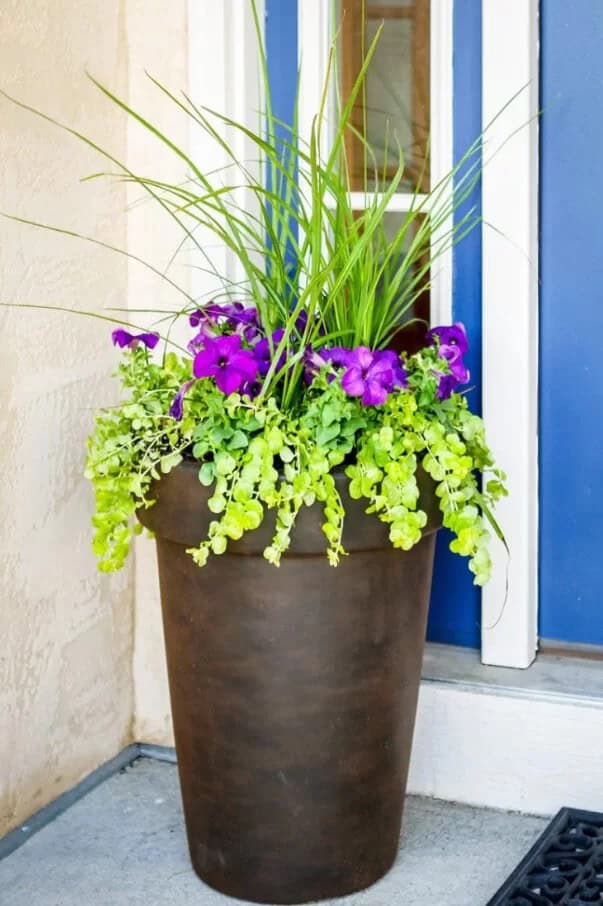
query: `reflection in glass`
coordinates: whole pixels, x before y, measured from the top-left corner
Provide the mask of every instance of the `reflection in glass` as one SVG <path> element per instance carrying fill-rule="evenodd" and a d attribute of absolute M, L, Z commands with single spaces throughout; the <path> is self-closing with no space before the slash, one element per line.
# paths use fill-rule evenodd
<path fill-rule="evenodd" d="M 382 26 L 380 38 L 368 71 L 364 89 L 358 96 L 352 115 L 353 129 L 349 131 L 346 144 L 353 190 L 374 189 L 374 167 L 378 166 L 379 180 L 387 182 L 397 170 L 400 160 L 398 146 L 402 149 L 405 167 L 404 177 L 399 187 L 400 191 L 427 191 L 429 186 L 428 138 L 429 126 L 429 0 L 393 0 L 378 4 L 362 0 L 340 0 L 340 77 L 343 102 L 348 97 L 360 71 L 366 51 Z M 366 155 L 363 137 L 374 151 L 375 159 Z"/>
<path fill-rule="evenodd" d="M 405 325 L 394 338 L 391 346 L 399 351 L 415 352 L 424 345 L 425 337 L 430 320 L 430 296 L 428 284 L 430 279 L 429 262 L 429 250 L 427 246 L 417 264 L 400 286 L 400 299 L 408 299 L 410 294 L 414 299 L 413 305 L 404 312 L 400 322 Z M 401 248 L 398 260 L 392 260 L 384 275 L 383 280 L 393 279 L 400 263 L 413 240 L 415 240 L 416 234 L 423 217 L 419 217 L 414 220 Z M 385 214 L 383 220 L 384 232 L 389 241 L 394 241 L 407 214 L 391 212 Z"/>

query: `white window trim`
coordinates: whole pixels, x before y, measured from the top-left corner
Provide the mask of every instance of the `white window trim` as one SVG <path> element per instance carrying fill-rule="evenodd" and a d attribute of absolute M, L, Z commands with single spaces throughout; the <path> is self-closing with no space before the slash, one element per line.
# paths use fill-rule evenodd
<path fill-rule="evenodd" d="M 453 2 L 441 2 L 434 5 L 431 16 L 430 96 L 432 127 L 430 151 L 432 182 L 435 186 L 450 170 L 453 164 L 452 95 L 453 11 Z M 331 0 L 298 0 L 298 37 L 301 80 L 299 106 L 299 128 L 302 139 L 309 140 L 313 119 L 319 109 L 331 40 L 330 32 Z M 436 272 L 432 275 L 431 302 L 432 320 L 436 323 L 449 323 L 452 319 L 452 250 L 448 249 L 439 256 Z M 414 197 L 410 194 L 398 193 L 387 206 L 389 212 L 404 212 L 409 210 Z M 440 237 L 448 234 L 452 226 L 451 218 L 443 223 L 433 239 L 433 244 L 437 244 Z M 362 209 L 366 203 L 364 193 L 351 194 L 351 202 L 355 208 Z M 328 130 L 323 129 L 323 143 Z"/>
<path fill-rule="evenodd" d="M 483 243 L 483 411 L 491 446 L 507 473 L 510 497 L 502 502 L 497 512 L 511 551 L 509 563 L 500 545 L 494 545 L 494 573 L 482 597 L 482 660 L 487 664 L 525 668 L 534 660 L 537 644 L 538 573 L 538 344 L 539 299 L 538 290 L 538 167 L 539 53 L 538 0 L 483 0 L 483 128 L 497 118 L 487 133 L 482 187 Z M 516 92 L 516 99 L 497 117 Z"/>
<path fill-rule="evenodd" d="M 189 41 L 188 50 L 188 70 L 189 92 L 192 100 L 257 130 L 262 97 L 262 83 L 256 34 L 251 5 L 240 0 L 188 0 Z M 189 140 L 189 148 L 192 158 L 201 163 L 204 171 L 211 172 L 230 163 L 228 156 L 220 146 L 191 121 Z M 199 243 L 211 249 L 211 256 L 218 272 L 234 282 L 244 279 L 242 269 L 233 252 L 219 244 L 211 231 L 200 228 L 195 232 Z M 250 171 L 259 168 L 257 146 L 240 131 L 223 126 L 216 119 L 211 122 L 228 142 L 236 157 Z M 216 289 L 216 278 L 197 269 L 191 272 L 191 291 L 196 296 Z M 253 192 L 243 186 L 236 193 L 237 203 L 245 210 L 252 212 L 257 208 L 257 200 Z M 222 182 L 229 184 L 237 176 L 242 184 L 245 177 L 232 168 L 225 172 Z M 255 0 L 259 21 L 265 23 L 265 0 Z"/>

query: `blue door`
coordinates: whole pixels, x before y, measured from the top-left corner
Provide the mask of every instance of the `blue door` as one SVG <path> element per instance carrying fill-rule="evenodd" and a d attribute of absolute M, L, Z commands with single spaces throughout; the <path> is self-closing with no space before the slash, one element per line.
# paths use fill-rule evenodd
<path fill-rule="evenodd" d="M 603 167 L 601 161 L 603 142 L 603 4 L 598 0 L 541 0 L 541 87 L 543 112 L 541 126 L 541 296 L 540 553 L 540 634 L 543 639 L 603 646 L 603 384 L 601 339 L 603 335 Z"/>
<path fill-rule="evenodd" d="M 449 537 L 441 531 L 438 543 L 428 633 L 430 640 L 467 646 L 478 647 L 480 643 L 480 592 L 473 584 L 465 562 L 448 551 Z M 481 132 L 481 0 L 457 0 L 454 5 L 454 148 L 457 158 L 462 155 Z M 294 104 L 297 69 L 297 0 L 266 0 L 266 40 L 270 77 L 276 117 L 290 123 Z M 471 406 L 480 412 L 481 348 L 481 233 L 477 228 L 455 251 L 453 266 L 453 303 L 454 319 L 463 321 L 467 327 L 471 345 L 470 366 L 472 377 Z M 478 190 L 467 204 L 479 210 L 480 199 Z"/>
<path fill-rule="evenodd" d="M 603 324 L 603 251 L 601 221 L 603 206 L 603 2 L 599 0 L 541 0 L 541 191 L 540 508 L 540 636 L 547 640 L 603 646 L 603 557 L 600 526 L 603 501 L 603 379 L 601 375 Z M 428 637 L 436 641 L 478 647 L 480 642 L 480 595 L 461 560 L 449 554 L 444 532 L 438 542 Z M 469 146 L 481 129 L 481 0 L 454 0 L 454 144 L 457 157 Z M 454 251 L 454 317 L 465 322 L 471 339 L 472 404 L 479 412 L 481 367 L 481 240 L 477 230 Z M 267 0 L 267 48 L 277 116 L 291 119 L 297 63 L 297 0 Z M 470 202 L 480 208 L 478 192 Z"/>

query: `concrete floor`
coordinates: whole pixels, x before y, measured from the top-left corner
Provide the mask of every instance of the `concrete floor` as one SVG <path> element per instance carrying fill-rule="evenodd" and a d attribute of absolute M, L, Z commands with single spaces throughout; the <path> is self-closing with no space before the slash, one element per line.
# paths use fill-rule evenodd
<path fill-rule="evenodd" d="M 5 906 L 238 906 L 244 903 L 221 895 L 200 882 L 189 867 L 175 766 L 143 758 L 89 793 L 0 864 L 0 905 Z M 471 808 L 439 801 L 410 797 L 406 805 L 404 833 L 398 858 L 390 874 L 368 890 L 330 903 L 352 906 L 484 906 L 547 824 L 545 819 Z"/>

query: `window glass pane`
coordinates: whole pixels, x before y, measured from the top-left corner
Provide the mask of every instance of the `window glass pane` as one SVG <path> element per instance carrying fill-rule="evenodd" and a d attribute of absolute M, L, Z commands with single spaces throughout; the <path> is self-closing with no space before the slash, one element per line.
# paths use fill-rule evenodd
<path fill-rule="evenodd" d="M 427 285 L 430 278 L 429 270 L 423 271 L 427 264 L 429 250 L 425 249 L 401 286 L 400 297 L 403 298 L 411 282 L 416 281 L 410 291 L 412 295 L 417 294 L 413 306 L 402 315 L 401 321 L 404 325 L 409 321 L 416 319 L 415 323 L 409 325 L 402 329 L 395 339 L 394 346 L 400 351 L 405 350 L 411 353 L 424 345 L 425 334 L 430 320 L 430 293 Z M 390 212 L 385 214 L 383 221 L 385 235 L 390 241 L 394 240 L 407 214 Z M 400 251 L 400 262 L 407 252 L 419 226 L 419 217 L 410 227 Z M 397 267 L 397 261 L 392 261 L 389 271 L 391 280 Z"/>
<path fill-rule="evenodd" d="M 393 0 L 378 4 L 356 0 L 339 0 L 340 42 L 340 81 L 343 100 L 348 96 L 361 68 L 364 55 L 382 25 L 382 30 L 375 53 L 368 71 L 364 91 L 360 93 L 352 117 L 353 125 L 374 150 L 381 180 L 389 181 L 399 165 L 398 144 L 403 149 L 405 172 L 398 191 L 427 190 L 429 185 L 428 139 L 429 125 L 429 0 Z M 354 191 L 374 188 L 374 163 L 366 154 L 363 144 L 350 129 L 346 144 Z"/>

